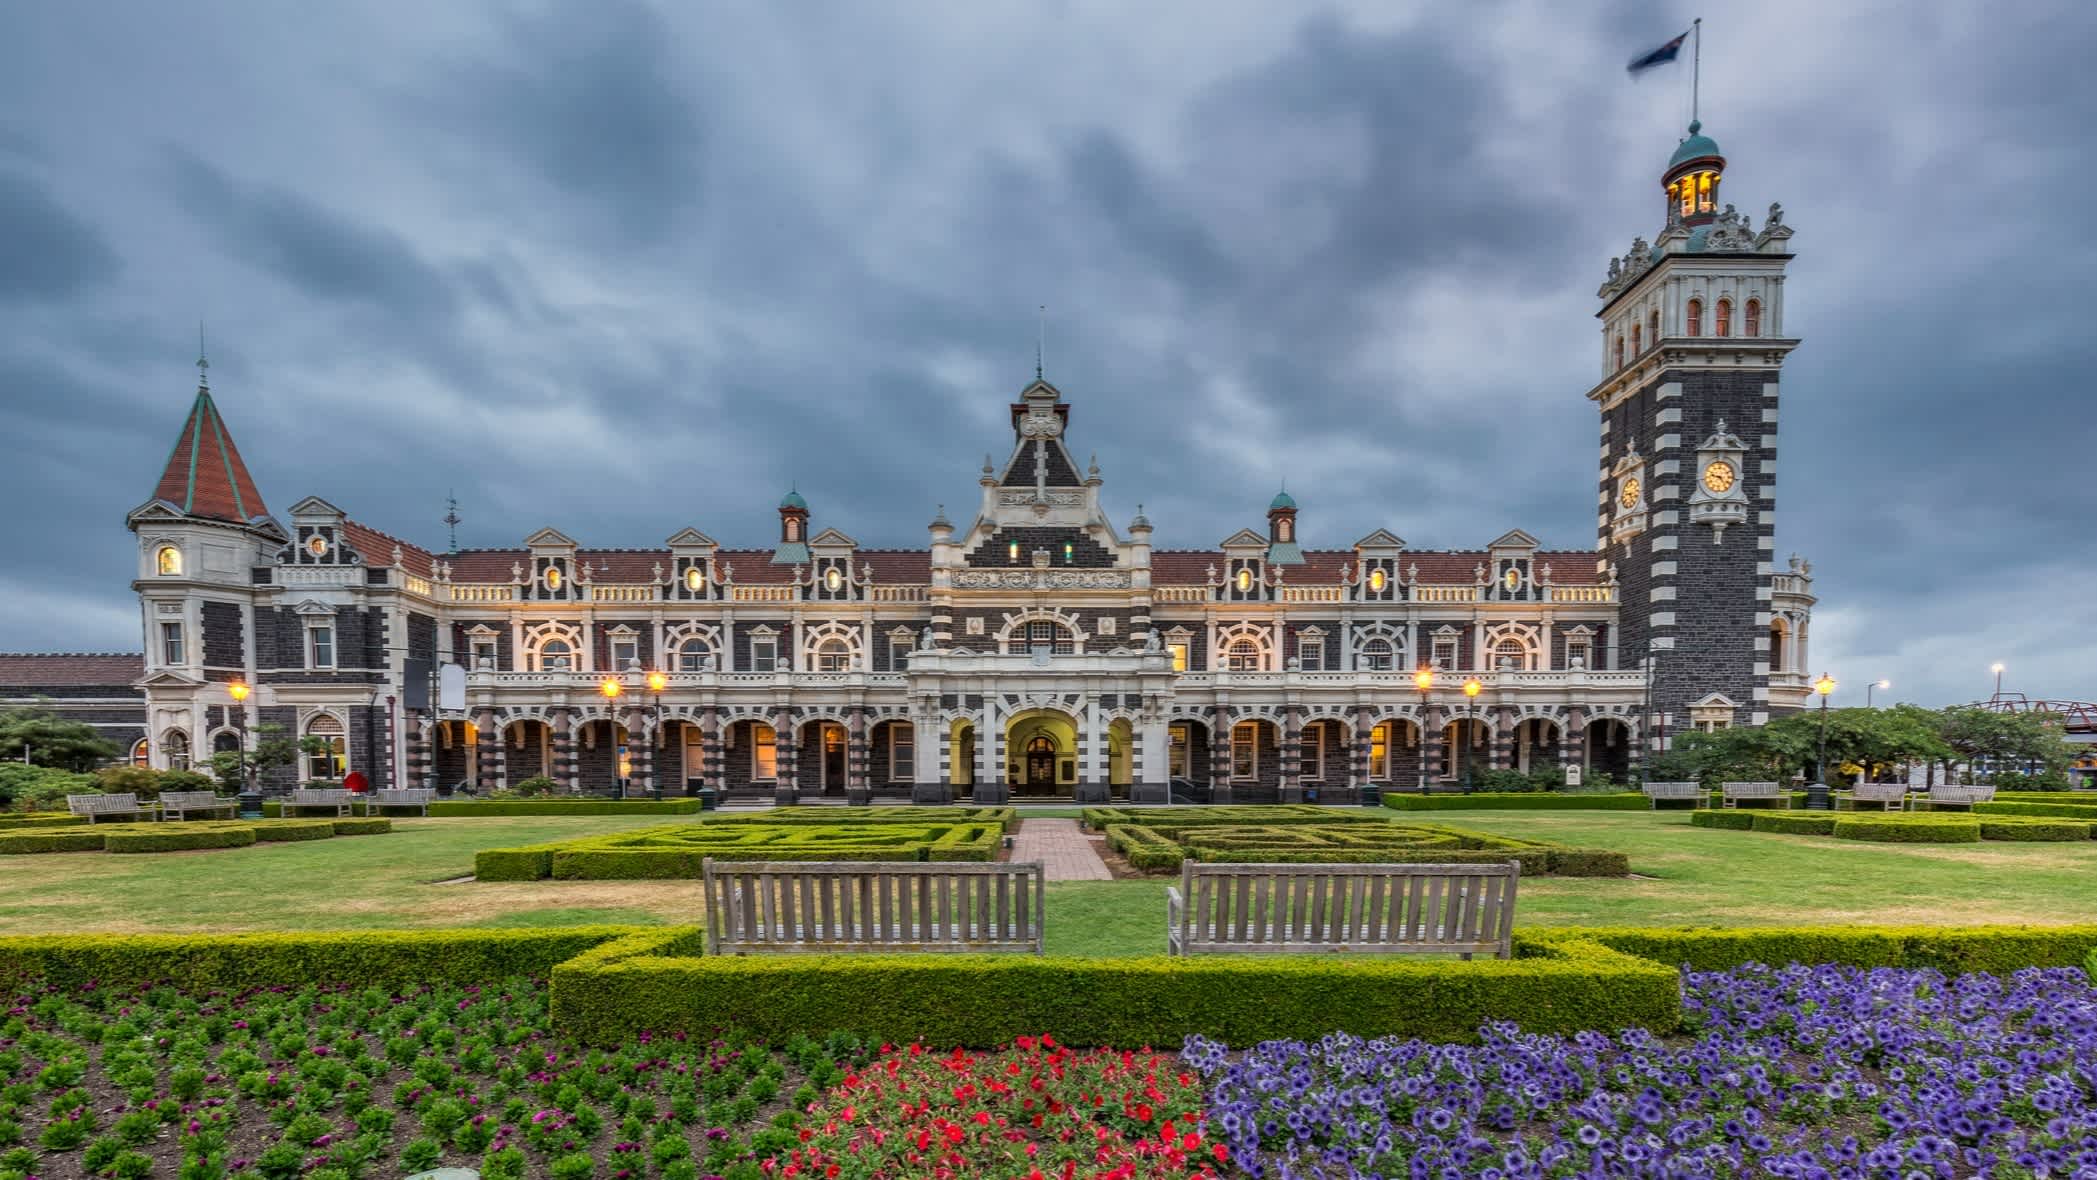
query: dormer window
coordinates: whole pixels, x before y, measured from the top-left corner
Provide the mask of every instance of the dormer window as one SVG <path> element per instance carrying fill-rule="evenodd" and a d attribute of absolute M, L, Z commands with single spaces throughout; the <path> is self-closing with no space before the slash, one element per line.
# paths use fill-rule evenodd
<path fill-rule="evenodd" d="M 326 557 L 329 551 L 329 543 L 325 535 L 319 534 L 314 534 L 307 539 L 305 548 L 314 559 L 322 559 Z"/>
<path fill-rule="evenodd" d="M 1384 569 L 1379 567 L 1370 572 L 1368 578 L 1368 587 L 1372 593 L 1380 594 L 1385 590 L 1388 583 L 1388 574 Z"/>
<path fill-rule="evenodd" d="M 706 579 L 705 571 L 700 567 L 695 565 L 687 568 L 684 577 L 684 582 L 687 590 L 693 593 L 698 593 L 704 590 Z"/>
<path fill-rule="evenodd" d="M 824 577 L 824 586 L 827 591 L 834 594 L 841 590 L 844 580 L 841 570 L 833 565 L 826 570 Z"/>
<path fill-rule="evenodd" d="M 184 570 L 181 551 L 176 546 L 164 545 L 157 550 L 155 560 L 157 573 L 161 576 L 180 576 Z"/>

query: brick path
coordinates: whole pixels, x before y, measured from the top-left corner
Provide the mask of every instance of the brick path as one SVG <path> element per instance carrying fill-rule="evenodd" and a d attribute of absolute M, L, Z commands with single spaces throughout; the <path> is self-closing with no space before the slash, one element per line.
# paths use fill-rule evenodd
<path fill-rule="evenodd" d="M 1046 881 L 1095 880 L 1112 880 L 1111 874 L 1075 820 L 1064 818 L 1028 818 L 1021 821 L 1010 859 L 1015 862 L 1042 861 Z"/>

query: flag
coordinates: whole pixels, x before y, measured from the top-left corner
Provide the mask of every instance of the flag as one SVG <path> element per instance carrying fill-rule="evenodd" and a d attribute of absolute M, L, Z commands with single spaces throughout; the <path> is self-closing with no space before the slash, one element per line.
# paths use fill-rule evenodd
<path fill-rule="evenodd" d="M 1655 49 L 1635 58 L 1628 64 L 1627 71 L 1634 76 L 1647 69 L 1676 60 L 1683 45 L 1691 34 L 1686 31 Z"/>

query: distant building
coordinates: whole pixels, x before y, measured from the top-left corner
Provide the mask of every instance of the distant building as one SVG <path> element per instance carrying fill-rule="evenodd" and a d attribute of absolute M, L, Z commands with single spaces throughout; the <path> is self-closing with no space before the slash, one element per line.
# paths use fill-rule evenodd
<path fill-rule="evenodd" d="M 1577 768 L 1625 775 L 1680 729 L 1753 723 L 1804 703 L 1811 578 L 1805 562 L 1774 562 L 1778 367 L 1798 341 L 1784 335 L 1783 282 L 1791 234 L 1775 207 L 1759 232 L 1716 199 L 1724 160 L 1694 125 L 1665 172 L 1665 229 L 1612 264 L 1602 294 L 1603 379 L 1588 393 L 1601 418 L 1597 545 L 1554 551 L 1517 528 L 1472 551 L 1418 551 L 1384 528 L 1337 548 L 1305 548 L 1294 498 L 1275 495 L 1264 520 L 1205 549 L 1160 549 L 1142 512 L 1118 527 L 1103 510 L 1099 468 L 1076 462 L 1069 402 L 1038 374 L 1011 405 L 1007 457 L 982 464 L 972 513 L 933 517 L 925 549 L 869 550 L 835 528 L 815 529 L 810 505 L 796 492 L 781 500 L 773 546 L 730 549 L 693 527 L 650 549 L 596 549 L 548 527 L 510 548 L 438 553 L 367 527 L 318 497 L 297 501 L 282 522 L 266 509 L 208 389 L 201 387 L 152 499 L 132 512 L 147 649 L 144 677 L 156 766 L 234 741 L 229 681 L 252 683 L 247 724 L 278 723 L 317 748 L 268 787 L 360 769 L 374 783 L 498 788 L 544 774 L 569 790 L 698 786 L 777 797 L 1164 797 L 1170 781 L 1221 802 L 1352 798 L 1363 789 L 1414 790 L 1482 768 Z M 424 669 L 449 662 L 467 668 L 463 709 L 424 706 Z"/>
<path fill-rule="evenodd" d="M 142 763 L 147 759 L 145 693 L 139 684 L 145 664 L 141 653 L 0 653 L 0 709 L 42 708 L 62 718 L 92 725 L 125 756 Z M 0 759 L 21 758 L 22 751 L 0 749 Z"/>

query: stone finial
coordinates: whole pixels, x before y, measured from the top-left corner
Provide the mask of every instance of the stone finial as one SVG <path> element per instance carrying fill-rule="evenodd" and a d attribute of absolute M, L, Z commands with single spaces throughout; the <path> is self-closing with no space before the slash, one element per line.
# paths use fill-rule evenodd
<path fill-rule="evenodd" d="M 516 583 L 522 583 L 524 580 L 522 566 L 518 563 L 513 561 L 511 568 L 512 581 Z"/>
<path fill-rule="evenodd" d="M 1406 585 L 1413 585 L 1417 583 L 1418 577 L 1418 571 L 1417 562 L 1409 563 L 1406 572 L 1405 579 Z"/>
<path fill-rule="evenodd" d="M 1213 562 L 1206 566 L 1206 576 L 1209 583 L 1213 585 L 1217 583 L 1217 569 Z"/>
<path fill-rule="evenodd" d="M 1551 564 L 1547 562 L 1542 566 L 1541 573 L 1541 582 L 1545 585 L 1550 585 L 1552 581 L 1552 568 Z"/>
<path fill-rule="evenodd" d="M 734 574 L 732 562 L 724 561 L 721 566 L 720 573 L 720 580 L 725 583 L 734 583 Z"/>
<path fill-rule="evenodd" d="M 655 561 L 652 566 L 652 580 L 658 583 L 662 582 L 664 578 L 664 572 L 663 567 L 660 561 Z"/>

